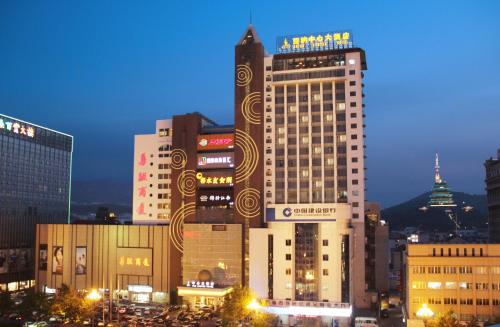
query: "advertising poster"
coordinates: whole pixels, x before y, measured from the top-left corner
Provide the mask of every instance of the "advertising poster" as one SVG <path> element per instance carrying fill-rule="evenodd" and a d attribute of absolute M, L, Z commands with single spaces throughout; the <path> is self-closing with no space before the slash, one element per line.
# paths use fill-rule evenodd
<path fill-rule="evenodd" d="M 19 271 L 19 249 L 9 249 L 9 261 L 8 266 L 9 272 L 15 272 Z"/>
<path fill-rule="evenodd" d="M 86 256 L 87 248 L 85 247 L 77 247 L 76 250 L 76 268 L 75 270 L 77 275 L 82 275 L 86 274 L 87 270 L 86 263 Z"/>
<path fill-rule="evenodd" d="M 209 150 L 223 150 L 230 149 L 234 148 L 234 134 L 212 134 L 210 135 L 199 135 L 197 139 L 197 149 L 202 151 Z"/>
<path fill-rule="evenodd" d="M 46 271 L 47 269 L 48 252 L 47 251 L 47 244 L 40 244 L 39 251 L 39 267 L 38 265 L 39 270 Z"/>
<path fill-rule="evenodd" d="M 8 271 L 8 265 L 7 254 L 8 256 L 7 250 L 3 249 L 1 250 L 0 251 L 0 274 L 9 272 Z"/>
<path fill-rule="evenodd" d="M 59 246 L 54 246 L 53 248 L 52 269 L 52 273 L 57 274 L 62 274 L 63 270 L 63 247 Z"/>

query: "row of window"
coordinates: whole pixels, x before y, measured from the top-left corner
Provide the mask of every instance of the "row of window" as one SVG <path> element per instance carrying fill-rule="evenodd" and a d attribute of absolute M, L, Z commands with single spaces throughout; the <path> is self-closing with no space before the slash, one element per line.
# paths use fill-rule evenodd
<path fill-rule="evenodd" d="M 475 288 L 477 290 L 488 290 L 490 286 L 490 283 L 480 282 L 476 283 L 468 282 L 460 282 L 448 281 L 444 282 L 436 281 L 431 281 L 427 282 L 423 281 L 413 281 L 411 285 L 412 289 L 454 289 L 471 290 Z M 491 290 L 500 290 L 500 282 L 495 282 L 491 283 Z"/>
<path fill-rule="evenodd" d="M 462 305 L 474 305 L 474 299 L 470 298 L 461 298 L 459 301 L 455 298 L 436 298 L 434 297 L 425 299 L 421 297 L 412 297 L 412 303 L 415 304 L 425 303 L 432 304 L 436 304 L 455 305 L 459 303 Z M 475 299 L 476 305 L 487 306 L 491 304 L 495 305 L 500 305 L 500 299 L 496 298 L 491 301 L 487 298 L 479 298 Z"/>
<path fill-rule="evenodd" d="M 458 267 L 454 266 L 412 266 L 412 274 L 442 274 L 440 273 L 447 274 L 456 274 L 457 272 L 460 274 L 472 274 L 474 270 L 475 274 L 487 274 L 488 270 L 493 274 L 500 274 L 500 266 L 490 266 L 492 267 L 480 266 L 475 267 L 469 266 L 462 266 Z"/>
<path fill-rule="evenodd" d="M 439 252 L 439 256 L 450 256 L 460 256 L 460 249 L 455 247 L 455 252 L 454 250 L 453 252 L 451 248 L 448 248 L 445 255 L 445 249 L 440 247 Z M 474 257 L 475 255 L 476 257 L 476 249 L 474 248 L 470 249 L 466 248 L 463 248 L 463 256 L 469 256 L 469 254 Z M 433 256 L 437 256 L 438 251 L 437 250 L 439 249 L 433 248 L 432 253 Z M 483 257 L 483 248 L 479 248 L 479 256 Z M 472 251 L 468 252 L 468 250 Z"/>

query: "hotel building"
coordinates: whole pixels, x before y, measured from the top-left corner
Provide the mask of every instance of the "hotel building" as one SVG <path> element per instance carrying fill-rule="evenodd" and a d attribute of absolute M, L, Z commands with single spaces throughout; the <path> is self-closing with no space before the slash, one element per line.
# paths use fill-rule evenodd
<path fill-rule="evenodd" d="M 250 233 L 250 287 L 256 290 L 259 296 L 278 306 L 300 306 L 297 301 L 304 301 L 319 308 L 329 306 L 343 308 L 351 306 L 366 307 L 370 305 L 365 292 L 364 190 L 365 186 L 364 170 L 363 71 L 367 69 L 364 50 L 352 46 L 352 35 L 348 32 L 283 37 L 278 39 L 278 54 L 262 56 L 260 66 L 244 60 L 239 63 L 238 48 L 247 49 L 247 53 L 259 53 L 251 50 L 261 42 L 251 26 L 237 46 L 237 82 L 247 69 L 252 71 L 247 76 L 264 76 L 261 101 L 265 106 L 259 117 L 264 136 L 264 195 L 266 228 L 252 229 Z M 245 109 L 245 103 L 242 107 L 251 123 L 257 110 Z M 349 308 L 332 314 L 341 317 L 350 315 Z"/>
<path fill-rule="evenodd" d="M 459 320 L 464 321 L 470 321 L 474 317 L 481 321 L 489 320 L 500 315 L 500 245 L 494 244 L 408 244 L 406 256 L 406 308 L 409 319 L 419 319 L 416 312 L 425 304 L 436 314 L 453 310 Z"/>
<path fill-rule="evenodd" d="M 15 118 L 0 114 L 0 152 L 3 156 L 0 165 L 0 289 L 12 291 L 32 286 L 34 282 L 33 277 L 33 263 L 34 257 L 33 248 L 35 240 L 35 225 L 39 223 L 69 223 L 69 218 L 72 150 L 73 140 L 72 136 L 62 133 Z"/>

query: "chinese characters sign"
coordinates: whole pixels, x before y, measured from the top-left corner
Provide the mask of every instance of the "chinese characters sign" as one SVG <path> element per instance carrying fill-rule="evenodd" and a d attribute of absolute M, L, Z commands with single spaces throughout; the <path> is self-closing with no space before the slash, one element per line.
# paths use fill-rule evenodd
<path fill-rule="evenodd" d="M 4 130 L 15 134 L 23 135 L 27 137 L 34 138 L 35 136 L 35 128 L 31 126 L 24 124 L 2 117 L 0 117 L 0 130 Z"/>
<path fill-rule="evenodd" d="M 198 182 L 198 187 L 224 187 L 233 186 L 233 179 L 231 171 L 216 171 L 212 172 L 211 170 L 206 172 L 199 172 L 195 175 Z"/>
<path fill-rule="evenodd" d="M 197 159 L 198 164 L 198 168 L 206 169 L 215 168 L 230 168 L 234 167 L 234 153 L 230 152 L 222 152 L 218 153 L 212 153 L 198 154 Z"/>
<path fill-rule="evenodd" d="M 210 135 L 198 135 L 197 142 L 198 146 L 197 147 L 198 150 L 219 150 L 230 149 L 234 148 L 234 134 L 212 134 Z"/>
<path fill-rule="evenodd" d="M 151 276 L 152 272 L 152 248 L 117 248 L 117 274 L 123 274 L 145 276 Z"/>
<path fill-rule="evenodd" d="M 277 53 L 290 53 L 316 51 L 333 50 L 351 48 L 353 47 L 353 38 L 351 32 L 347 31 L 342 32 L 336 32 L 318 33 L 306 35 L 297 35 L 278 37 L 277 40 Z"/>
<path fill-rule="evenodd" d="M 296 221 L 319 220 L 333 221 L 351 218 L 351 208 L 349 204 L 342 204 L 336 203 L 330 204 L 327 203 L 323 204 L 297 204 L 271 205 L 267 207 L 266 214 L 266 221 L 278 221 L 282 220 L 287 221 Z"/>
<path fill-rule="evenodd" d="M 145 215 L 145 208 L 144 201 L 146 197 L 147 191 L 147 173 L 144 171 L 146 167 L 147 160 L 146 153 L 140 153 L 137 159 L 136 157 L 138 170 L 137 174 L 136 179 L 138 187 L 135 191 L 138 198 L 143 198 L 138 200 L 138 205 L 135 209 L 138 215 Z"/>
<path fill-rule="evenodd" d="M 192 280 L 194 281 L 189 281 L 186 283 L 186 287 L 199 288 L 214 288 L 215 283 L 214 282 L 206 281 L 198 281 Z"/>
<path fill-rule="evenodd" d="M 197 205 L 202 206 L 226 206 L 233 203 L 233 198 L 232 189 L 202 189 L 198 191 Z"/>

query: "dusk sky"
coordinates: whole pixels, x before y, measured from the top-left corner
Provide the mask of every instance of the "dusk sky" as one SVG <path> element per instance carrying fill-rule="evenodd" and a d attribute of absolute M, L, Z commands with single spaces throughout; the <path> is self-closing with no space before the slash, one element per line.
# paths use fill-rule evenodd
<path fill-rule="evenodd" d="M 198 111 L 223 124 L 233 123 L 233 92 L 234 46 L 247 27 L 251 10 L 255 28 L 268 52 L 274 53 L 276 36 L 348 29 L 352 31 L 355 45 L 365 49 L 368 67 L 365 77 L 367 168 L 367 198 L 389 206 L 408 199 L 430 189 L 433 183 L 434 152 L 438 151 L 442 161 L 442 174 L 453 190 L 484 194 L 484 160 L 495 154 L 500 144 L 500 1 L 223 1 L 4 1 L 0 2 L 0 112 L 74 135 L 73 179 L 79 181 L 110 180 L 132 182 L 133 134 L 153 133 L 156 119 L 168 118 L 175 114 Z"/>

